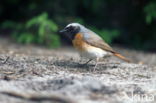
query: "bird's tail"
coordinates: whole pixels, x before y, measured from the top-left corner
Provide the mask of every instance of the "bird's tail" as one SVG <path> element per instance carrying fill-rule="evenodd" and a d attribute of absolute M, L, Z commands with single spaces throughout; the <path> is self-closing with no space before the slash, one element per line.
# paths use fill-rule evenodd
<path fill-rule="evenodd" d="M 123 56 L 119 53 L 113 53 L 113 55 L 129 63 L 130 63 L 130 60 Z"/>

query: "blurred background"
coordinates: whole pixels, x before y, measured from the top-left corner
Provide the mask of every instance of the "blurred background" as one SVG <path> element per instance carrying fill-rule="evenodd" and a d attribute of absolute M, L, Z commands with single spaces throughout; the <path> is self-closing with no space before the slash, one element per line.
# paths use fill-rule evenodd
<path fill-rule="evenodd" d="M 56 48 L 62 45 L 70 45 L 69 40 L 64 36 L 59 34 L 58 31 L 63 28 L 69 23 L 74 22 L 78 22 L 86 26 L 92 30 L 100 35 L 107 43 L 135 49 L 151 51 L 156 51 L 156 0 L 3 0 L 0 4 L 0 37 L 6 37 L 20 44 L 35 44 L 45 46 L 49 48 Z"/>

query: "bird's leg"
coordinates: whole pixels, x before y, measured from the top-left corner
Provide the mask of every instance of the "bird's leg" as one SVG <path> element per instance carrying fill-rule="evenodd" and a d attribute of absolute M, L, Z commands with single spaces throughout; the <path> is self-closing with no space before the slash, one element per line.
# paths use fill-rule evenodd
<path fill-rule="evenodd" d="M 94 59 L 90 59 L 85 63 L 82 65 L 87 65 L 89 62 L 93 60 Z"/>
<path fill-rule="evenodd" d="M 96 58 L 96 63 L 93 70 L 94 72 L 98 64 L 99 58 Z"/>

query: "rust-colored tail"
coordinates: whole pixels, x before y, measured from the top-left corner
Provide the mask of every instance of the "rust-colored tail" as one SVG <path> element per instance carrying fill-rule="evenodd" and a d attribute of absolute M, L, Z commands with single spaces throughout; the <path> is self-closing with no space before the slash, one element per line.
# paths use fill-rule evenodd
<path fill-rule="evenodd" d="M 130 63 L 130 60 L 118 53 L 113 53 L 113 55 L 129 63 Z"/>

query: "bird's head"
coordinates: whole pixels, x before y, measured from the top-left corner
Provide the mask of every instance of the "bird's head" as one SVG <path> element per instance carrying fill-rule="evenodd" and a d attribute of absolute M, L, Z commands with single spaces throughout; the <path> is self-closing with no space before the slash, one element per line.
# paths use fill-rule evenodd
<path fill-rule="evenodd" d="M 60 31 L 61 34 L 65 34 L 66 35 L 71 39 L 73 39 L 77 33 L 81 32 L 85 27 L 82 25 L 78 23 L 71 23 L 67 25 L 64 29 Z"/>

